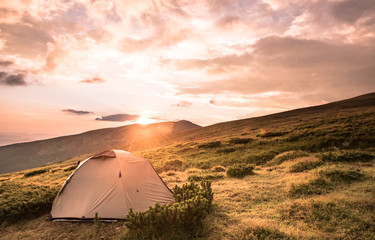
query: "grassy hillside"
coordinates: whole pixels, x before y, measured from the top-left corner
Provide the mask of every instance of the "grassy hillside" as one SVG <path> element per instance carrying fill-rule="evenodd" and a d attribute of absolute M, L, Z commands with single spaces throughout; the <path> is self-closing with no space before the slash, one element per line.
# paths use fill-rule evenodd
<path fill-rule="evenodd" d="M 375 94 L 371 94 L 361 97 L 318 107 L 297 110 L 263 117 L 223 123 L 175 135 L 173 142 L 170 138 L 157 147 L 146 149 L 132 145 L 135 154 L 148 158 L 168 185 L 172 187 L 176 184 L 180 185 L 190 180 L 211 179 L 214 193 L 214 210 L 205 220 L 204 227 L 195 238 L 200 239 L 375 239 L 375 137 Z M 48 217 L 52 197 L 80 160 L 84 159 L 89 155 L 83 155 L 72 159 L 40 168 L 0 175 L 0 218 L 3 225 L 0 231 L 0 239 L 128 239 L 130 234 L 122 222 L 112 224 L 76 223 L 49 222 Z M 129 150 L 129 146 L 123 146 L 122 149 Z"/>
<path fill-rule="evenodd" d="M 4 173 L 42 166 L 53 162 L 66 160 L 82 154 L 100 151 L 125 145 L 131 145 L 136 142 L 142 142 L 144 147 L 150 147 L 158 144 L 162 141 L 167 140 L 172 134 L 198 128 L 199 126 L 188 121 L 179 121 L 177 122 L 168 122 L 152 124 L 145 126 L 137 124 L 124 126 L 115 128 L 109 128 L 90 131 L 76 135 L 66 136 L 44 140 L 32 142 L 16 144 L 0 147 L 0 173 Z"/>

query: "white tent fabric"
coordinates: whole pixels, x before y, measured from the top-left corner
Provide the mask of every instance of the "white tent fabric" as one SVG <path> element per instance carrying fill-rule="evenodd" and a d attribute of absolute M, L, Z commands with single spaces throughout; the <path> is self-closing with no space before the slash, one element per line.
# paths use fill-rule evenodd
<path fill-rule="evenodd" d="M 131 154 L 129 152 L 118 150 L 110 150 L 87 159 L 79 164 L 75 171 L 71 174 L 62 187 L 54 200 L 51 212 L 51 220 L 83 220 L 95 218 L 95 212 L 102 220 L 107 220 L 125 219 L 131 207 L 135 212 L 144 211 L 157 202 L 161 204 L 165 204 L 173 202 L 173 194 L 158 175 L 148 160 Z"/>

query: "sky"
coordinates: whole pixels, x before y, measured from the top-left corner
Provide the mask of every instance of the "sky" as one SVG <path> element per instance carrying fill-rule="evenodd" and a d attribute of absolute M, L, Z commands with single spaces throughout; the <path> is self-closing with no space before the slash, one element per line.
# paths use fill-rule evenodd
<path fill-rule="evenodd" d="M 115 0 L 111 1 L 99 0 L 46 1 L 40 0 L 0 0 L 0 145 L 20 141 L 72 134 L 94 129 L 119 126 L 131 123 L 188 120 L 203 126 L 221 122 L 258 116 L 340 100 L 375 91 L 375 0 L 195 0 L 161 0 L 145 1 Z"/>

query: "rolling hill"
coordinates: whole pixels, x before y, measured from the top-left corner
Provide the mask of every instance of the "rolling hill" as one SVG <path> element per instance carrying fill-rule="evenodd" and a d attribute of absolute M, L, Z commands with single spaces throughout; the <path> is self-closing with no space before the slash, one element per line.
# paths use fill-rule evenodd
<path fill-rule="evenodd" d="M 220 123 L 205 127 L 194 127 L 194 129 L 165 134 L 155 134 L 156 128 L 165 128 L 159 125 L 129 127 L 134 129 L 123 136 L 135 141 L 117 142 L 119 149 L 127 150 L 131 149 L 134 154 L 149 159 L 165 183 L 171 188 L 175 185 L 182 185 L 192 180 L 198 182 L 204 179 L 211 180 L 214 197 L 212 210 L 207 216 L 198 232 L 187 238 L 176 238 L 165 232 L 157 232 L 164 239 L 298 239 L 375 239 L 375 199 L 374 195 L 375 169 L 375 92 L 354 98 L 313 107 L 299 109 L 266 116 Z M 0 228 L 0 239 L 152 239 L 146 231 L 136 231 L 126 228 L 123 222 L 108 224 L 68 222 L 50 222 L 48 216 L 52 202 L 58 190 L 80 161 L 88 157 L 77 150 L 74 158 L 37 168 L 10 173 L 0 174 L 0 224 L 5 227 Z M 93 131 L 99 139 L 103 137 L 100 132 L 107 134 L 108 129 Z M 190 127 L 190 122 L 182 122 Z M 119 133 L 112 129 L 117 137 Z M 77 142 L 70 146 L 76 146 Z"/>
<path fill-rule="evenodd" d="M 113 128 L 100 129 L 86 132 L 80 134 L 60 137 L 50 139 L 31 142 L 15 144 L 0 147 L 0 173 L 5 173 L 42 166 L 53 162 L 66 160 L 73 157 L 87 153 L 96 152 L 110 148 L 118 147 L 126 145 L 131 145 L 136 142 L 141 142 L 145 147 L 149 147 L 169 138 L 171 134 L 185 131 L 201 127 L 188 121 L 183 120 L 176 122 L 166 122 L 147 125 L 142 125 L 136 124 Z"/>
<path fill-rule="evenodd" d="M 159 146 L 163 146 L 177 142 L 181 142 L 202 141 L 216 137 L 221 138 L 237 137 L 247 135 L 255 135 L 262 131 L 274 131 L 281 132 L 284 127 L 288 127 L 310 121 L 314 121 L 317 115 L 327 118 L 340 115 L 340 113 L 345 114 L 349 111 L 361 111 L 365 109 L 368 111 L 375 111 L 375 93 L 371 93 L 352 98 L 317 106 L 304 108 L 263 116 L 220 123 L 205 127 L 201 127 L 188 121 L 169 122 L 146 125 L 131 125 L 113 128 L 100 129 L 86 132 L 79 134 L 32 142 L 16 144 L 0 147 L 0 173 L 16 171 L 45 165 L 53 162 L 65 160 L 80 155 L 88 153 L 96 152 L 110 148 L 121 147 L 129 151 L 137 151 Z"/>

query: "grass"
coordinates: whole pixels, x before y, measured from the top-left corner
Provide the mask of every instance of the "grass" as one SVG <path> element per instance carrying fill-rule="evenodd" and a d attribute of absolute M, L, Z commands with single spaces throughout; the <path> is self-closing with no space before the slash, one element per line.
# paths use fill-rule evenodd
<path fill-rule="evenodd" d="M 38 170 L 29 171 L 31 172 L 26 172 L 24 175 L 25 178 L 33 176 L 42 174 L 43 173 L 47 172 L 47 169 L 36 169 Z"/>
<path fill-rule="evenodd" d="M 304 161 L 302 162 L 298 162 L 291 166 L 289 172 L 292 173 L 299 173 L 304 171 L 308 171 L 314 169 L 323 165 L 325 163 L 321 161 Z"/>
<path fill-rule="evenodd" d="M 180 186 L 194 178 L 198 181 L 208 178 L 212 179 L 212 188 L 215 195 L 212 211 L 203 222 L 203 227 L 193 238 L 198 239 L 365 239 L 375 239 L 375 170 L 374 165 L 375 143 L 375 110 L 358 108 L 296 117 L 290 116 L 283 119 L 269 118 L 267 123 L 246 120 L 209 127 L 200 131 L 199 135 L 183 134 L 170 143 L 153 148 L 137 150 L 134 154 L 148 158 L 170 188 L 176 184 Z M 15 222 L 9 222 L 0 229 L 0 239 L 127 239 L 130 235 L 123 222 L 110 224 L 101 223 L 99 227 L 92 223 L 60 223 L 48 221 L 48 210 L 41 209 L 27 217 L 16 218 Z M 20 205 L 26 192 L 33 188 L 36 193 L 29 193 L 36 199 L 42 198 L 41 192 L 59 188 L 82 157 L 73 159 L 36 169 L 0 175 L 0 184 L 11 184 L 0 190 L 0 201 L 3 210 L 13 204 Z M 238 165 L 245 166 L 253 166 L 253 174 L 236 178 L 228 177 L 224 172 Z M 26 173 L 36 171 L 40 173 L 24 178 Z M 45 202 L 49 207 L 52 200 L 47 197 Z M 5 196 L 13 201 L 5 201 Z"/>

